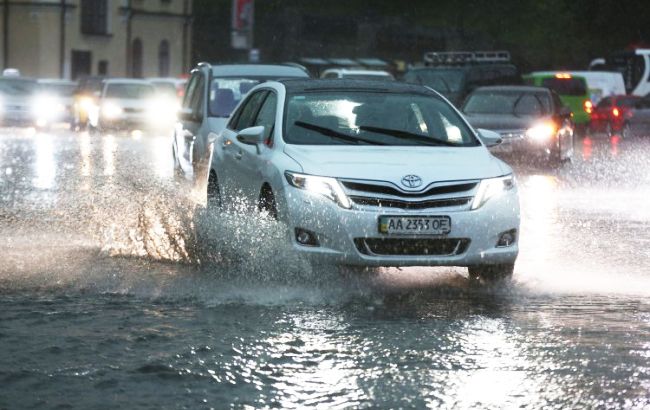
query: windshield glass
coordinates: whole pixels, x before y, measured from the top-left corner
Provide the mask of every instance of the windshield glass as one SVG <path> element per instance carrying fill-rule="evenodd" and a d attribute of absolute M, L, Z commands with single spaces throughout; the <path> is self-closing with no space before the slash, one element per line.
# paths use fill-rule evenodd
<path fill-rule="evenodd" d="M 15 79 L 0 79 L 0 94 L 15 96 L 27 96 L 32 95 L 36 91 L 38 86 L 35 81 Z"/>
<path fill-rule="evenodd" d="M 527 116 L 535 116 L 546 115 L 551 112 L 551 102 L 548 94 L 539 92 L 503 91 L 491 90 L 489 91 L 478 91 L 469 96 L 463 108 L 463 112 L 470 114 L 507 114 Z"/>
<path fill-rule="evenodd" d="M 252 88 L 261 82 L 259 79 L 237 78 L 216 78 L 212 80 L 209 97 L 209 110 L 211 116 L 222 117 L 228 117 L 237 105 L 247 94 Z"/>
<path fill-rule="evenodd" d="M 401 146 L 427 145 L 434 146 L 475 146 L 480 145 L 470 130 L 449 104 L 435 97 L 418 94 L 350 91 L 329 91 L 297 94 L 290 96 L 287 101 L 284 138 L 288 144 L 310 145 L 365 144 Z"/>
<path fill-rule="evenodd" d="M 73 95 L 77 88 L 76 84 L 72 83 L 40 83 L 40 90 L 46 93 L 55 95 L 59 96 L 70 97 Z"/>
<path fill-rule="evenodd" d="M 145 84 L 125 84 L 108 84 L 106 91 L 106 98 L 135 99 L 143 99 L 152 97 L 154 90 L 153 86 Z"/>
<path fill-rule="evenodd" d="M 585 80 L 581 78 L 562 78 L 550 77 L 542 79 L 542 86 L 549 88 L 555 91 L 560 95 L 573 96 L 587 96 L 587 88 Z"/>
<path fill-rule="evenodd" d="M 406 77 L 407 81 L 430 87 L 435 90 L 442 93 L 457 92 L 461 90 L 465 78 L 465 74 L 463 70 L 450 70 L 432 69 L 430 70 L 419 70 Z"/>

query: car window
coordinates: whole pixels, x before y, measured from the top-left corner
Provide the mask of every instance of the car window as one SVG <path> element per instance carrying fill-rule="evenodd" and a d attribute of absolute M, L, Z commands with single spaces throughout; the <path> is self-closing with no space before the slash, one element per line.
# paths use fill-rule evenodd
<path fill-rule="evenodd" d="M 550 77 L 542 79 L 542 86 L 552 89 L 561 95 L 574 96 L 583 96 L 587 95 L 587 88 L 585 80 L 581 78 L 562 78 Z"/>
<path fill-rule="evenodd" d="M 230 115 L 240 101 L 247 95 L 250 90 L 262 81 L 258 79 L 238 78 L 214 78 L 211 83 L 209 97 L 209 108 L 211 116 L 226 118 Z"/>
<path fill-rule="evenodd" d="M 37 91 L 38 87 L 37 83 L 33 81 L 18 79 L 0 79 L 0 94 L 14 96 L 19 96 L 30 95 Z"/>
<path fill-rule="evenodd" d="M 469 96 L 463 108 L 463 112 L 470 114 L 507 114 L 536 116 L 545 114 L 551 112 L 551 102 L 546 93 L 538 92 L 507 91 L 503 90 L 486 90 L 484 91 L 477 91 Z"/>
<path fill-rule="evenodd" d="M 333 145 L 348 144 L 352 145 L 425 146 L 476 146 L 480 144 L 472 132 L 450 104 L 440 98 L 428 95 L 405 93 L 378 93 L 358 91 L 318 91 L 292 95 L 287 100 L 285 123 L 283 137 L 288 144 L 315 145 Z"/>
<path fill-rule="evenodd" d="M 199 79 L 199 73 L 194 73 L 188 83 L 182 104 L 182 108 L 186 109 L 191 108 L 191 102 L 194 97 L 198 83 Z"/>
<path fill-rule="evenodd" d="M 237 116 L 233 129 L 237 131 L 253 126 L 254 121 L 260 109 L 260 107 L 268 91 L 264 90 L 261 90 L 248 97 L 236 115 Z"/>
<path fill-rule="evenodd" d="M 200 117 L 204 115 L 204 104 L 205 82 L 203 74 L 199 74 L 197 79 L 196 88 L 191 98 L 190 107 L 195 116 Z"/>
<path fill-rule="evenodd" d="M 612 99 L 609 97 L 605 97 L 607 98 L 603 98 L 597 105 L 597 108 L 607 108 L 612 106 Z"/>
<path fill-rule="evenodd" d="M 106 85 L 105 96 L 107 98 L 130 99 L 142 99 L 151 98 L 155 92 L 153 85 L 143 84 L 118 83 L 114 84 L 110 83 Z"/>
<path fill-rule="evenodd" d="M 273 92 L 269 92 L 260 109 L 256 119 L 253 126 L 265 126 L 264 141 L 268 144 L 270 144 L 275 123 L 277 100 L 277 95 Z"/>

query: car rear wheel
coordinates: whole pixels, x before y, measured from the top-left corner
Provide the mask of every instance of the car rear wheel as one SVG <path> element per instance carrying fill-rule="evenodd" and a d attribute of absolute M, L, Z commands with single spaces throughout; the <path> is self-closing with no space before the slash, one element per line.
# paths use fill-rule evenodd
<path fill-rule="evenodd" d="M 511 280 L 514 272 L 514 263 L 509 263 L 507 264 L 477 265 L 468 267 L 469 276 L 471 280 L 480 281 L 487 283 L 507 282 Z"/>
<path fill-rule="evenodd" d="M 269 186 L 265 186 L 262 190 L 258 203 L 258 209 L 259 211 L 267 214 L 269 218 L 275 220 L 279 219 L 278 218 L 277 204 L 273 192 Z"/>

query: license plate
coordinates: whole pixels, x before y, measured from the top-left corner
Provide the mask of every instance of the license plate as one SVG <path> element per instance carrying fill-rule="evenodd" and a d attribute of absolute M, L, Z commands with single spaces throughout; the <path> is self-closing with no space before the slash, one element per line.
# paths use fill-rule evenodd
<path fill-rule="evenodd" d="M 410 235 L 439 235 L 448 234 L 451 229 L 451 218 L 447 216 L 413 217 L 381 216 L 379 219 L 379 232 L 385 234 Z"/>

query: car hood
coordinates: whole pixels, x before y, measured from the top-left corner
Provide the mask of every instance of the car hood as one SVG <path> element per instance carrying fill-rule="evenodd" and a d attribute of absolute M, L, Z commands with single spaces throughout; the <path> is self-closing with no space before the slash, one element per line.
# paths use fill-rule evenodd
<path fill-rule="evenodd" d="M 545 119 L 547 117 L 528 116 L 522 117 L 506 114 L 465 114 L 466 118 L 474 128 L 480 128 L 494 131 L 513 130 L 521 130 L 530 128 L 534 124 Z"/>
<path fill-rule="evenodd" d="M 334 146 L 314 146 L 286 145 L 284 152 L 302 166 L 302 172 L 307 174 L 342 178 L 389 181 L 401 187 L 401 179 L 406 175 L 417 175 L 423 180 L 423 187 L 433 182 L 440 181 L 481 179 L 500 176 L 512 172 L 505 164 L 491 155 L 483 146 L 458 148 L 446 147 L 366 147 L 352 147 L 348 145 Z"/>

